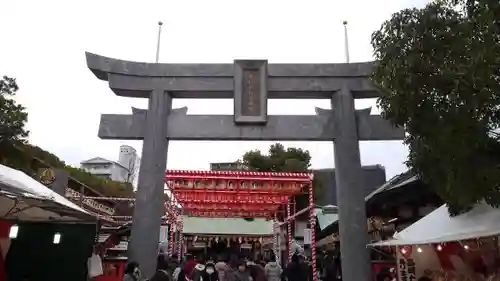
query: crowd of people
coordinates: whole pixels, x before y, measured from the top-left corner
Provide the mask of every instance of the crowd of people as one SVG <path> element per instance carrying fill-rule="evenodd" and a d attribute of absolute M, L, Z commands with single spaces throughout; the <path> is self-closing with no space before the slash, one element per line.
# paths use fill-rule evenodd
<path fill-rule="evenodd" d="M 259 260 L 255 261 L 249 258 L 240 257 L 236 255 L 231 255 L 227 260 L 220 256 L 215 260 L 211 258 L 205 259 L 201 257 L 197 257 L 187 254 L 184 261 L 179 264 L 176 257 L 167 258 L 165 254 L 159 254 L 157 261 L 157 271 L 149 281 L 312 281 L 312 269 L 305 256 L 297 254 L 293 255 L 289 264 L 283 270 L 273 254 L 269 260 Z M 142 281 L 139 264 L 135 262 L 129 262 L 125 270 L 123 281 Z"/>

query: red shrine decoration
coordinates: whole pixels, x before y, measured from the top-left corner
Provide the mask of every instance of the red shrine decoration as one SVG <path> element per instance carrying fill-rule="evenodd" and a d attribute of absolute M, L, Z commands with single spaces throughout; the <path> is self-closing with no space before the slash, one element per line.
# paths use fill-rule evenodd
<path fill-rule="evenodd" d="M 191 171 L 167 170 L 165 174 L 165 182 L 177 201 L 182 207 L 184 214 L 201 217 L 272 218 L 281 206 L 288 203 L 290 197 L 301 193 L 304 187 L 311 183 L 313 177 L 311 173 L 284 173 L 237 171 Z"/>
<path fill-rule="evenodd" d="M 187 215 L 196 217 L 239 218 L 261 218 L 272 219 L 274 224 L 273 239 L 273 252 L 280 252 L 278 241 L 278 234 L 282 225 L 286 225 L 288 234 L 287 240 L 289 252 L 287 258 L 290 263 L 292 255 L 292 247 L 291 222 L 302 213 L 309 212 L 309 223 L 310 227 L 313 280 L 317 281 L 316 266 L 315 226 L 316 221 L 312 182 L 313 178 L 313 173 L 284 173 L 237 171 L 189 171 L 167 170 L 165 174 L 165 182 L 174 199 L 183 208 L 177 209 L 174 205 L 172 200 L 166 204 L 167 217 L 171 225 L 176 224 L 179 230 L 179 240 L 184 242 L 182 215 Z M 304 188 L 307 192 L 309 202 L 308 207 L 300 211 L 291 213 L 291 197 L 302 193 Z M 174 232 L 171 231 L 167 255 L 171 256 L 174 251 Z M 280 218 L 276 215 L 281 206 L 286 207 L 286 217 Z M 182 253 L 182 242 L 178 246 L 177 253 Z M 180 262 L 181 255 L 177 255 Z M 277 219 L 283 219 L 281 223 Z"/>

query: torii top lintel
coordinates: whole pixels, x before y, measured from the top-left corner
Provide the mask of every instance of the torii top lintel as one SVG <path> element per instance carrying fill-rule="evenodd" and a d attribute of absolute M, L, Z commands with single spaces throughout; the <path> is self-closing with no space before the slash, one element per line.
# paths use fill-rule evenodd
<path fill-rule="evenodd" d="M 347 86 L 353 94 L 354 98 L 371 98 L 378 97 L 379 93 L 369 79 L 373 71 L 374 62 L 326 64 L 267 64 L 266 60 L 244 61 L 234 61 L 234 63 L 216 64 L 173 64 L 136 62 L 120 60 L 97 55 L 86 52 L 87 67 L 101 80 L 108 81 L 112 90 L 119 96 L 147 98 L 152 88 L 160 88 L 171 93 L 174 98 L 220 98 L 229 99 L 234 97 L 234 78 L 241 64 L 252 62 L 258 63 L 264 67 L 267 78 L 267 98 L 306 99 L 330 99 L 333 92 L 339 91 L 343 86 Z"/>

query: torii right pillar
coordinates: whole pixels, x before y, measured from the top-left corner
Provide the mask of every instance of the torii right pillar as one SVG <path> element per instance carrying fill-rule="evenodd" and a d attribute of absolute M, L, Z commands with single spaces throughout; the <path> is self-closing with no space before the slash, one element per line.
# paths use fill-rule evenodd
<path fill-rule="evenodd" d="M 366 246 L 368 242 L 368 234 L 366 218 L 366 210 L 362 182 L 362 171 L 360 157 L 358 131 L 356 119 L 354 100 L 352 93 L 345 85 L 341 90 L 333 94 L 331 101 L 334 124 L 336 135 L 334 142 L 334 157 L 336 174 L 337 198 L 339 217 L 339 229 L 341 258 L 342 280 L 351 281 L 367 281 L 371 280 L 371 273 L 369 251 Z"/>

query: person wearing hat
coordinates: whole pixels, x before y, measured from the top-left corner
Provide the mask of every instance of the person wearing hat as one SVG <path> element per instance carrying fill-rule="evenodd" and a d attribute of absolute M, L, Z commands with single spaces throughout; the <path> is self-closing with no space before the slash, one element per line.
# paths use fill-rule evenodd
<path fill-rule="evenodd" d="M 218 273 L 216 269 L 215 264 L 213 261 L 207 261 L 204 272 L 202 274 L 202 281 L 219 281 L 219 278 Z"/>

